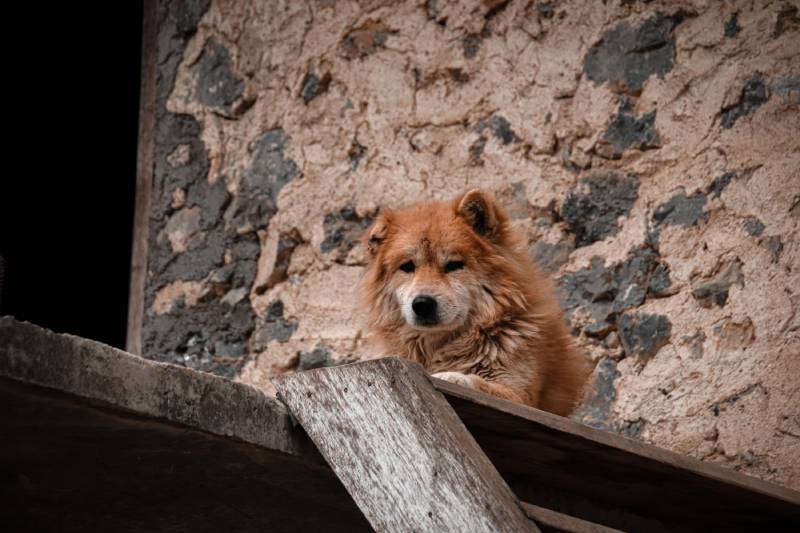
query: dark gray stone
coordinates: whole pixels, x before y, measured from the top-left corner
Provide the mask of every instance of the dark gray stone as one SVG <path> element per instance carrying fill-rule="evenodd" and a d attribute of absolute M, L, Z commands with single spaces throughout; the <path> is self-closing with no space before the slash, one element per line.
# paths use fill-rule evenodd
<path fill-rule="evenodd" d="M 615 361 L 609 358 L 602 358 L 595 369 L 595 378 L 591 388 L 584 401 L 575 413 L 574 418 L 587 425 L 595 428 L 613 431 L 616 429 L 616 424 L 612 416 L 612 410 L 616 397 L 615 380 L 620 376 Z"/>
<path fill-rule="evenodd" d="M 721 124 L 722 128 L 727 129 L 731 128 L 736 122 L 740 118 L 753 112 L 769 99 L 769 91 L 760 74 L 756 73 L 746 82 L 741 91 L 739 100 L 731 106 L 721 109 Z"/>
<path fill-rule="evenodd" d="M 325 253 L 336 251 L 336 259 L 340 262 L 357 243 L 365 231 L 372 223 L 372 217 L 360 218 L 351 205 L 346 205 L 337 212 L 328 213 L 323 220 L 323 226 L 325 238 L 320 245 L 320 250 Z"/>
<path fill-rule="evenodd" d="M 720 271 L 710 277 L 696 280 L 691 282 L 692 293 L 693 297 L 704 307 L 709 307 L 714 304 L 722 308 L 727 302 L 730 287 L 735 283 L 741 286 L 744 284 L 744 279 L 741 269 L 742 263 L 737 257 L 722 267 Z"/>
<path fill-rule="evenodd" d="M 255 333 L 250 341 L 250 346 L 251 350 L 258 352 L 265 350 L 269 342 L 276 340 L 282 343 L 287 342 L 296 330 L 299 324 L 296 320 L 289 320 L 284 317 L 284 306 L 282 300 L 277 300 L 270 303 L 266 313 L 264 319 L 259 321 Z"/>
<path fill-rule="evenodd" d="M 179 303 L 168 314 L 158 316 L 147 312 L 143 326 L 143 345 L 147 356 L 154 359 L 235 378 L 241 367 L 243 351 L 232 347 L 242 346 L 253 330 L 254 322 L 248 296 L 232 306 L 219 300 L 230 289 L 243 289 L 249 291 L 255 277 L 260 247 L 256 233 L 240 235 L 225 229 L 223 211 L 229 200 L 223 180 L 209 186 L 204 177 L 191 184 L 186 204 L 201 206 L 201 225 L 207 231 L 200 245 L 177 255 L 172 254 L 168 244 L 162 245 L 150 262 L 151 268 L 157 275 L 149 281 L 146 297 L 146 309 L 150 308 L 158 289 L 175 280 L 201 280 L 210 275 L 208 292 L 197 305 L 187 308 Z M 230 250 L 233 260 L 229 266 L 224 264 L 225 250 Z"/>
<path fill-rule="evenodd" d="M 202 128 L 192 115 L 179 115 L 165 112 L 157 113 L 156 136 L 154 151 L 154 175 L 150 218 L 162 223 L 173 211 L 171 204 L 173 191 L 178 188 L 186 190 L 192 185 L 207 177 L 210 163 L 204 142 L 201 138 Z M 168 163 L 168 158 L 180 145 L 188 148 L 188 163 L 174 167 Z M 158 225 L 159 232 L 162 227 Z"/>
<path fill-rule="evenodd" d="M 666 316 L 654 314 L 640 313 L 625 313 L 619 319 L 619 336 L 626 356 L 635 356 L 645 362 L 655 355 L 662 347 L 668 344 L 671 334 L 671 324 Z"/>
<path fill-rule="evenodd" d="M 501 141 L 504 146 L 513 143 L 518 143 L 520 140 L 514 132 L 510 124 L 506 118 L 500 115 L 496 114 L 487 119 L 475 125 L 475 131 L 482 134 L 487 128 L 491 131 L 497 139 Z"/>
<path fill-rule="evenodd" d="M 177 255 L 172 253 L 169 243 L 165 243 L 158 248 L 160 255 L 149 260 L 155 271 L 159 273 L 158 279 L 149 279 L 148 287 L 161 286 L 175 280 L 201 280 L 212 270 L 223 265 L 224 254 L 228 241 L 224 231 L 220 226 L 206 234 L 204 239 L 195 247 Z"/>
<path fill-rule="evenodd" d="M 765 228 L 764 224 L 756 217 L 748 217 L 743 221 L 743 226 L 749 235 L 757 237 L 761 235 Z"/>
<path fill-rule="evenodd" d="M 252 286 L 254 280 L 257 272 L 257 263 L 260 252 L 260 243 L 258 237 L 255 233 L 251 232 L 243 235 L 237 235 L 229 247 L 232 257 L 232 264 L 235 265 L 232 278 L 232 286 L 235 288 L 245 288 L 249 291 Z"/>
<path fill-rule="evenodd" d="M 637 118 L 633 113 L 633 104 L 626 98 L 621 103 L 617 114 L 612 120 L 604 134 L 601 142 L 595 150 L 599 155 L 611 159 L 619 158 L 627 148 L 633 147 L 641 151 L 660 147 L 660 138 L 654 127 L 656 111 L 651 111 Z"/>
<path fill-rule="evenodd" d="M 587 336 L 601 339 L 606 337 L 609 333 L 615 329 L 614 325 L 608 322 L 604 321 L 599 321 L 589 324 L 584 330 Z"/>
<path fill-rule="evenodd" d="M 567 319 L 571 318 L 576 309 L 582 307 L 588 310 L 592 320 L 584 330 L 587 335 L 600 338 L 617 328 L 617 318 L 621 312 L 639 306 L 649 297 L 665 296 L 670 293 L 671 284 L 667 265 L 662 262 L 656 250 L 646 246 L 634 248 L 624 261 L 612 265 L 606 268 L 601 257 L 593 257 L 589 267 L 564 275 L 560 280 L 562 303 Z"/>
<path fill-rule="evenodd" d="M 261 351 L 267 348 L 268 343 L 273 340 L 283 343 L 287 342 L 296 330 L 299 322 L 280 319 L 278 321 L 266 323 L 257 330 L 252 346 L 255 351 Z"/>
<path fill-rule="evenodd" d="M 276 321 L 284 317 L 284 303 L 280 300 L 275 300 L 269 304 L 265 318 L 266 321 Z"/>
<path fill-rule="evenodd" d="M 555 12 L 555 2 L 540 1 L 536 3 L 536 7 L 537 13 L 546 19 L 552 18 Z"/>
<path fill-rule="evenodd" d="M 787 106 L 796 106 L 800 105 L 800 75 L 793 75 L 780 75 L 775 77 L 770 85 L 770 89 L 771 93 L 777 95 L 782 99 L 782 103 Z"/>
<path fill-rule="evenodd" d="M 208 291 L 197 305 L 188 308 L 179 300 L 169 313 L 162 315 L 146 312 L 142 332 L 144 356 L 230 377 L 236 376 L 243 361 L 236 347 L 247 340 L 255 326 L 249 301 L 246 297 L 232 306 L 219 300 L 229 289 L 250 288 L 255 272 L 255 235 L 240 236 L 225 227 L 224 213 L 230 202 L 223 177 L 211 186 L 207 181 L 210 163 L 201 135 L 202 129 L 193 116 L 173 114 L 166 109 L 166 102 L 174 87 L 177 70 L 183 57 L 187 38 L 193 34 L 208 5 L 208 1 L 159 2 L 158 57 L 155 111 L 154 174 L 149 226 L 148 270 L 153 274 L 148 280 L 145 296 L 145 309 L 151 309 L 157 291 L 169 283 L 178 280 L 200 280 L 210 275 Z M 200 209 L 200 233 L 187 252 L 173 254 L 168 241 L 157 239 L 174 210 L 170 205 L 173 191 L 179 188 L 186 193 L 185 207 Z M 238 83 L 230 74 L 227 51 L 209 41 L 197 66 L 204 88 L 224 105 L 238 91 Z M 223 260 L 226 249 L 231 249 L 237 260 L 227 267 Z M 179 148 L 187 153 L 185 158 L 169 158 Z M 222 92 L 210 91 L 215 81 L 221 84 Z M 225 352 L 218 354 L 217 347 Z"/>
<path fill-rule="evenodd" d="M 604 33 L 600 40 L 590 48 L 584 60 L 583 69 L 587 77 L 597 85 L 608 81 L 615 89 L 637 95 L 641 90 L 645 81 L 654 74 L 661 78 L 672 69 L 675 52 L 674 29 L 681 22 L 683 17 L 680 13 L 673 16 L 668 16 L 658 13 L 635 28 L 624 22 Z"/>
<path fill-rule="evenodd" d="M 618 233 L 617 218 L 628 215 L 638 196 L 639 178 L 633 174 L 623 176 L 611 171 L 581 178 L 579 185 L 568 193 L 560 214 L 576 237 L 576 246 L 581 247 Z"/>
<path fill-rule="evenodd" d="M 584 305 L 589 305 L 599 301 L 614 301 L 616 286 L 613 279 L 613 271 L 604 267 L 604 258 L 596 256 L 591 259 L 589 267 L 565 274 L 559 281 L 562 304 L 568 318 L 577 307 Z"/>
<path fill-rule="evenodd" d="M 481 134 L 473 143 L 469 148 L 470 158 L 470 163 L 475 166 L 479 166 L 483 165 L 483 161 L 482 156 L 486 145 L 488 141 L 488 139 L 485 135 Z"/>
<path fill-rule="evenodd" d="M 204 230 L 209 230 L 218 224 L 222 219 L 225 210 L 230 202 L 231 198 L 226 188 L 225 182 L 225 178 L 221 176 L 213 185 L 209 184 L 207 179 L 200 179 L 193 182 L 188 185 L 188 189 L 185 206 L 190 207 L 201 207 L 201 228 Z"/>
<path fill-rule="evenodd" d="M 254 322 L 249 300 L 244 299 L 232 307 L 215 299 L 209 301 L 201 302 L 190 308 L 179 306 L 168 314 L 148 316 L 143 329 L 143 345 L 147 348 L 148 357 L 155 360 L 179 365 L 232 378 L 236 376 L 244 363 L 243 352 L 234 358 L 231 353 L 217 354 L 215 348 L 235 345 L 247 339 L 253 330 Z"/>
<path fill-rule="evenodd" d="M 730 38 L 734 38 L 738 35 L 742 28 L 738 25 L 738 12 L 736 13 L 732 13 L 724 25 L 724 36 Z"/>
<path fill-rule="evenodd" d="M 302 84 L 301 95 L 305 103 L 307 104 L 316 97 L 326 92 L 332 79 L 330 73 L 325 73 L 321 79 L 316 74 L 309 72 L 305 77 Z"/>
<path fill-rule="evenodd" d="M 221 341 L 217 341 L 214 346 L 216 356 L 240 358 L 245 354 L 245 346 L 242 342 L 228 343 Z"/>
<path fill-rule="evenodd" d="M 172 190 L 179 187 L 187 191 L 185 208 L 200 208 L 200 227 L 202 231 L 185 252 L 178 254 L 174 254 L 168 240 L 158 238 L 173 211 L 167 200 L 151 204 L 150 233 L 150 249 L 148 255 L 148 267 L 156 276 L 148 282 L 148 289 L 155 286 L 160 287 L 176 279 L 191 280 L 203 279 L 208 272 L 221 264 L 228 241 L 224 228 L 223 214 L 230 201 L 230 196 L 225 188 L 224 179 L 220 178 L 214 185 L 209 185 L 204 174 L 192 177 L 180 172 L 171 172 L 163 168 L 164 174 L 157 176 L 153 183 L 160 182 L 158 186 L 168 199 Z M 205 164 L 198 171 L 207 172 Z M 160 165 L 156 164 L 157 171 Z"/>
<path fill-rule="evenodd" d="M 233 73 L 230 63 L 230 56 L 227 48 L 213 39 L 209 39 L 206 43 L 203 51 L 196 65 L 197 73 L 197 98 L 202 104 L 219 110 L 227 114 L 231 114 L 235 103 L 241 96 L 244 90 L 244 82 Z"/>
<path fill-rule="evenodd" d="M 777 263 L 779 259 L 781 253 L 783 249 L 783 244 L 781 240 L 780 236 L 771 236 L 763 238 L 760 242 L 760 245 L 771 253 L 773 263 Z"/>
<path fill-rule="evenodd" d="M 288 141 L 282 128 L 277 128 L 266 132 L 251 143 L 250 148 L 253 158 L 250 166 L 244 171 L 240 185 L 238 201 L 234 214 L 236 224 L 240 226 L 248 224 L 257 229 L 266 228 L 277 210 L 277 198 L 280 191 L 286 184 L 297 177 L 298 171 L 296 164 L 284 155 Z"/>
<path fill-rule="evenodd" d="M 706 219 L 708 215 L 703 211 L 706 201 L 706 196 L 700 192 L 687 197 L 685 191 L 680 191 L 665 203 L 658 206 L 654 213 L 653 217 L 657 226 L 662 225 L 678 225 L 683 227 L 687 227 L 695 225 L 700 221 Z"/>
<path fill-rule="evenodd" d="M 672 286 L 669 276 L 669 270 L 665 263 L 659 263 L 653 270 L 647 290 L 648 294 L 659 297 L 660 296 L 666 296 L 670 294 L 670 290 Z"/>
<path fill-rule="evenodd" d="M 738 174 L 735 172 L 727 172 L 719 176 L 714 179 L 709 189 L 709 193 L 715 197 L 719 197 L 725 189 Z"/>
<path fill-rule="evenodd" d="M 317 344 L 313 350 L 308 352 L 303 351 L 299 352 L 297 370 L 302 371 L 318 368 L 333 366 L 330 350 L 322 344 Z"/>
<path fill-rule="evenodd" d="M 480 34 L 469 34 L 464 37 L 463 41 L 463 45 L 464 57 L 468 59 L 475 58 L 479 50 L 482 40 Z"/>
<path fill-rule="evenodd" d="M 635 421 L 629 421 L 621 424 L 617 429 L 619 433 L 629 438 L 639 438 L 644 430 L 646 423 L 643 419 L 640 418 Z"/>

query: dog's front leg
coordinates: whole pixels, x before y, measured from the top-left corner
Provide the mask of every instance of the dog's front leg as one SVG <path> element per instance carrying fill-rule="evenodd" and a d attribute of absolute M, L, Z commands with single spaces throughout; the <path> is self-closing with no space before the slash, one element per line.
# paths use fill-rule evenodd
<path fill-rule="evenodd" d="M 465 374 L 460 372 L 450 371 L 432 373 L 433 377 L 454 383 L 460 385 L 476 389 L 500 398 L 523 404 L 530 405 L 528 400 L 508 386 L 498 382 L 489 382 L 480 376 L 473 374 Z"/>

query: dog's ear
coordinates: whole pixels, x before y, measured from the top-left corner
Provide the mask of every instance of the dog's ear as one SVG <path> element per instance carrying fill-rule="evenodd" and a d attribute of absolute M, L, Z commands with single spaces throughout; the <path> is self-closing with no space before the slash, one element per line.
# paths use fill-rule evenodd
<path fill-rule="evenodd" d="M 459 200 L 457 200 L 457 212 L 472 228 L 477 234 L 486 237 L 492 237 L 495 233 L 499 224 L 499 212 L 493 200 L 485 193 L 481 190 L 476 188 L 469 191 Z"/>
<path fill-rule="evenodd" d="M 365 243 L 370 255 L 374 257 L 376 255 L 381 244 L 384 240 L 386 236 L 389 224 L 389 218 L 388 213 L 382 213 L 377 218 L 367 232 L 365 238 Z"/>

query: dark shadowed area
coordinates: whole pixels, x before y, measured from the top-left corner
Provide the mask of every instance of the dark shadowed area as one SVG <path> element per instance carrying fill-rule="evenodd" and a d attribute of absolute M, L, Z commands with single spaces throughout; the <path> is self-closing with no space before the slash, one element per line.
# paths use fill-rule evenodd
<path fill-rule="evenodd" d="M 109 10 L 88 4 L 10 5 L 5 18 L 11 26 L 22 25 L 26 28 L 26 43 L 5 54 L 6 79 L 11 82 L 11 93 L 5 107 L 12 121 L 6 127 L 11 139 L 6 151 L 6 174 L 0 187 L 0 254 L 4 263 L 4 281 L 0 281 L 0 314 L 14 315 L 60 332 L 73 333 L 123 348 L 125 341 L 136 166 L 142 8 L 139 2 L 123 2 Z"/>

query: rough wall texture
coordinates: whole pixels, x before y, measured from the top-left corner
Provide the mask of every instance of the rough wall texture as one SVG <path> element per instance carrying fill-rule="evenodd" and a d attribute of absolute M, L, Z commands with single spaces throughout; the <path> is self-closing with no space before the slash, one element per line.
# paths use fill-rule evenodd
<path fill-rule="evenodd" d="M 159 6 L 159 60 L 155 171 L 143 345 L 147 356 L 210 371 L 269 388 L 268 376 L 368 357 L 355 297 L 365 255 L 357 240 L 381 205 L 398 205 L 429 197 L 445 198 L 477 185 L 493 191 L 529 238 L 531 256 L 561 282 L 564 306 L 576 336 L 596 365 L 593 385 L 576 417 L 585 422 L 800 489 L 800 15 L 797 2 L 477 1 L 430 1 L 185 2 Z"/>

